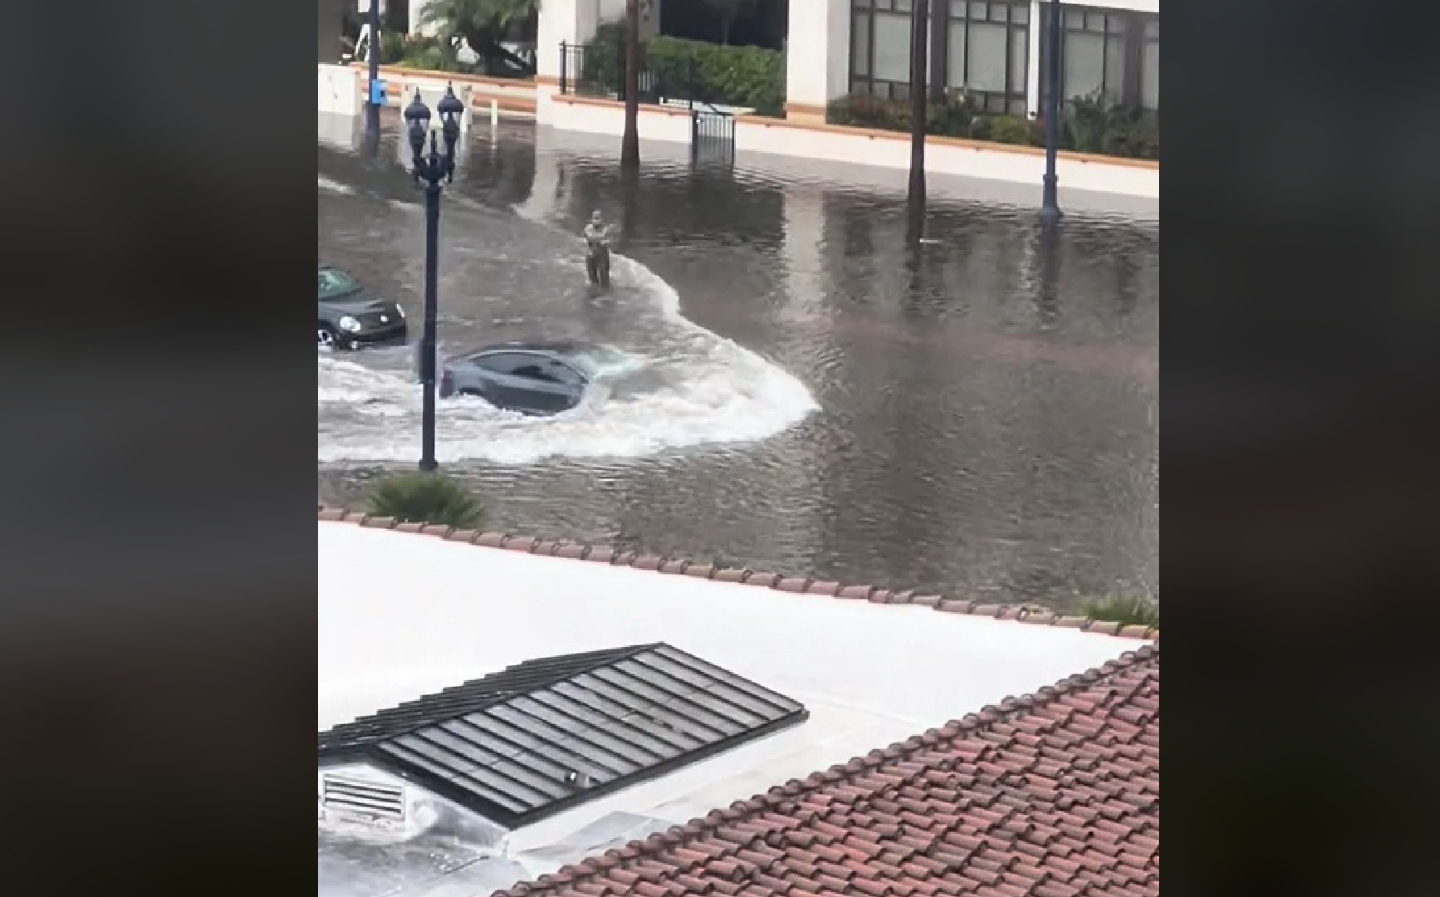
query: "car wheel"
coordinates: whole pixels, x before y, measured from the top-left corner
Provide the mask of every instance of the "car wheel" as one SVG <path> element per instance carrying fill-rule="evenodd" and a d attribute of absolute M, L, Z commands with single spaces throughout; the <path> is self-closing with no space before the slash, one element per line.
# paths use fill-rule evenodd
<path fill-rule="evenodd" d="M 317 333 L 317 345 L 320 347 L 339 348 L 343 348 L 343 344 L 337 331 L 328 324 L 319 323 Z"/>

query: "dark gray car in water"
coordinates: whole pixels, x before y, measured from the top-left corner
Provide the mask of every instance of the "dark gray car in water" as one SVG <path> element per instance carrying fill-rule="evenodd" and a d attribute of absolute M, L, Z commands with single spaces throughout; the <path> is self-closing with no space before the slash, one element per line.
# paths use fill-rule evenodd
<path fill-rule="evenodd" d="M 555 414 L 575 408 L 610 375 L 625 370 L 628 358 L 620 352 L 601 345 L 568 341 L 519 341 L 492 345 L 444 360 L 439 390 L 439 396 L 477 395 L 495 407 L 535 415 Z"/>
<path fill-rule="evenodd" d="M 388 344 L 403 343 L 408 335 L 404 312 L 396 302 L 374 296 L 342 269 L 320 263 L 319 268 L 318 324 L 317 335 L 318 345 L 336 348 L 355 348 L 364 344 Z"/>

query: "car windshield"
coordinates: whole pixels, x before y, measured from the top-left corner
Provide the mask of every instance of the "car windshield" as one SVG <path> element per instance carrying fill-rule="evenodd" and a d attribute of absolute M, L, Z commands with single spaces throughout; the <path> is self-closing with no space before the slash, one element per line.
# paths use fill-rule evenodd
<path fill-rule="evenodd" d="M 630 363 L 626 356 L 615 350 L 600 346 L 594 346 L 575 350 L 565 353 L 564 358 L 587 377 L 593 379 L 628 367 Z"/>
<path fill-rule="evenodd" d="M 339 270 L 331 268 L 320 268 L 318 272 L 319 296 L 320 301 L 337 298 L 358 291 L 360 287 L 350 276 Z"/>

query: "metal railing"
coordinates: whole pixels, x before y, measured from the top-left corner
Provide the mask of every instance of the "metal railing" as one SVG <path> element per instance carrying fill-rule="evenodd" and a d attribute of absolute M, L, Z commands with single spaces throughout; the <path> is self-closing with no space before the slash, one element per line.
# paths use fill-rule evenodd
<path fill-rule="evenodd" d="M 560 47 L 559 93 L 564 94 L 624 99 L 626 48 L 623 42 L 597 41 L 582 45 L 572 44 L 562 41 Z M 698 74 L 698 69 L 694 58 L 664 60 L 663 64 L 652 64 L 644 58 L 643 47 L 639 79 L 639 99 L 641 103 L 660 105 L 689 105 L 700 102 L 715 103 L 721 98 L 712 95 Z"/>
<path fill-rule="evenodd" d="M 639 74 L 639 101 L 644 104 L 686 108 L 690 111 L 692 155 L 696 161 L 729 163 L 734 159 L 735 111 L 720 106 L 700 80 L 694 58 L 686 60 L 666 60 L 666 65 L 652 67 L 642 64 Z M 561 41 L 558 91 L 563 95 L 590 96 L 624 100 L 625 45 L 607 41 L 578 46 Z"/>
<path fill-rule="evenodd" d="M 692 162 L 699 164 L 710 164 L 733 165 L 735 145 L 735 115 L 729 112 L 721 110 L 708 103 L 693 103 L 691 107 L 691 140 Z"/>

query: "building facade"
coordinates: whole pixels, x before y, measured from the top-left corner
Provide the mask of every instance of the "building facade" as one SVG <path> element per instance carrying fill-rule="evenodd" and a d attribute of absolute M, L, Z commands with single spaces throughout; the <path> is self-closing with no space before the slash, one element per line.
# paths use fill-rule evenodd
<path fill-rule="evenodd" d="M 821 116 L 828 101 L 853 92 L 904 100 L 909 94 L 912 0 L 791 0 L 787 69 L 790 113 L 806 117 Z M 930 19 L 929 77 L 931 84 L 953 93 L 961 90 L 991 112 L 1022 115 L 1038 113 L 1044 99 L 1043 73 L 1049 61 L 1046 43 L 1050 4 L 1039 0 L 933 0 Z M 1066 98 L 1097 95 L 1159 112 L 1159 0 L 1094 0 L 1087 4 L 1064 3 L 1061 54 L 1062 95 Z"/>
<path fill-rule="evenodd" d="M 827 102 L 854 92 L 899 99 L 908 97 L 912 0 L 789 0 L 787 55 L 787 115 L 792 118 L 822 119 Z M 1044 38 L 1050 3 L 1037 0 L 933 0 L 930 19 L 930 81 L 949 92 L 963 91 L 993 113 L 1036 114 L 1044 101 L 1042 73 L 1048 61 Z M 1064 98 L 1094 95 L 1159 111 L 1159 0 L 1094 0 L 1086 4 L 1063 3 L 1062 90 Z M 599 23 L 623 14 L 623 4 L 609 0 L 548 0 L 540 5 L 537 64 L 541 80 L 558 77 L 558 42 L 585 43 Z"/>
<path fill-rule="evenodd" d="M 912 0 L 788 0 L 787 81 L 787 117 L 822 120 L 828 102 L 854 92 L 904 100 L 909 92 Z M 931 89 L 964 93 L 990 112 L 1034 116 L 1043 106 L 1048 49 L 1045 39 L 1051 4 L 1040 0 L 931 0 L 929 61 Z M 1067 99 L 1094 96 L 1159 112 L 1159 0 L 1091 0 L 1087 3 L 1064 3 L 1061 50 L 1062 96 Z M 560 76 L 560 42 L 572 45 L 587 43 L 600 24 L 623 17 L 624 0 L 545 0 L 540 6 L 536 38 L 536 62 L 540 85 L 554 84 Z M 659 29 L 659 2 L 642 2 L 642 32 L 648 36 Z M 426 0 L 408 0 L 412 30 L 418 30 Z M 357 0 L 359 9 L 368 9 L 368 0 Z"/>

